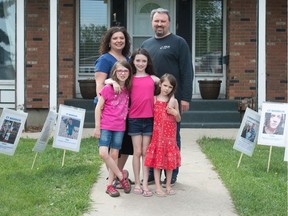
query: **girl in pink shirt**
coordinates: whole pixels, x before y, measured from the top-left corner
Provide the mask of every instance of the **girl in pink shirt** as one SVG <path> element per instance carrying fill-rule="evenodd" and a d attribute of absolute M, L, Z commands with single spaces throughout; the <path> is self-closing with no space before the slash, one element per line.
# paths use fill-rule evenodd
<path fill-rule="evenodd" d="M 132 163 L 134 174 L 135 182 L 135 186 L 133 192 L 136 194 L 143 194 L 143 196 L 148 197 L 152 196 L 153 194 L 148 187 L 148 181 L 149 167 L 144 166 L 144 162 L 147 148 L 150 142 L 152 134 L 153 126 L 153 118 L 154 96 L 154 89 L 155 83 L 159 83 L 159 78 L 155 74 L 153 68 L 152 61 L 148 52 L 144 49 L 140 48 L 133 52 L 130 59 L 130 63 L 132 67 L 133 76 L 132 80 L 131 97 L 131 104 L 130 109 L 128 115 L 128 134 L 132 137 L 133 151 L 133 159 Z M 143 179 L 142 187 L 141 189 L 140 176 L 140 167 L 142 167 Z"/>
<path fill-rule="evenodd" d="M 131 186 L 127 178 L 127 172 L 119 170 L 117 163 L 119 151 L 121 148 L 123 138 L 126 127 L 126 120 L 128 112 L 129 97 L 129 93 L 131 86 L 132 70 L 130 65 L 127 61 L 115 62 L 111 70 L 111 79 L 121 87 L 121 91 L 119 94 L 115 94 L 113 87 L 109 85 L 104 86 L 100 92 L 97 105 L 95 109 L 95 125 L 94 136 L 99 139 L 98 143 L 99 147 L 99 154 L 106 164 L 109 171 L 108 183 L 106 193 L 113 197 L 116 197 L 120 195 L 118 191 L 112 185 L 112 184 L 116 174 L 123 188 L 125 193 L 129 193 L 131 189 Z"/>

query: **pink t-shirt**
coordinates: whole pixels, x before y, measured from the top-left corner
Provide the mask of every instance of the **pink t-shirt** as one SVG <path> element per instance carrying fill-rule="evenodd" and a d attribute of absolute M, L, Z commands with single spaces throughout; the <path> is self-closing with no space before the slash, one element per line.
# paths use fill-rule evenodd
<path fill-rule="evenodd" d="M 102 129 L 114 131 L 125 131 L 126 127 L 126 120 L 128 112 L 129 95 L 127 90 L 122 90 L 120 94 L 115 94 L 114 91 L 113 87 L 110 85 L 105 85 L 99 94 L 102 96 L 105 101 L 103 110 L 102 111 L 100 128 Z"/>
<path fill-rule="evenodd" d="M 131 98 L 131 103 L 129 112 L 128 117 L 131 118 L 149 118 L 153 117 L 154 97 L 154 80 L 150 77 L 152 76 L 148 75 L 144 77 L 137 77 L 133 76 L 132 81 Z"/>

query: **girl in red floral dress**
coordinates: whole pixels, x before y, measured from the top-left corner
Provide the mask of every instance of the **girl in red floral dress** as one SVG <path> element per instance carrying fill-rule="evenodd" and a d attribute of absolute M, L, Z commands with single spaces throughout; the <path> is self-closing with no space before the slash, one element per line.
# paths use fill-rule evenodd
<path fill-rule="evenodd" d="M 148 147 L 146 154 L 145 162 L 145 166 L 152 167 L 154 168 L 155 188 L 155 194 L 158 196 L 174 195 L 175 191 L 171 187 L 172 171 L 176 168 L 180 166 L 181 162 L 180 152 L 176 142 L 176 122 L 180 122 L 181 118 L 179 110 L 178 103 L 176 99 L 170 97 L 175 93 L 176 87 L 176 80 L 174 76 L 170 74 L 164 74 L 160 79 L 159 87 L 154 100 L 154 122 L 152 138 L 151 142 Z M 162 169 L 166 171 L 166 178 L 167 182 L 166 187 L 166 193 L 162 191 L 162 188 L 160 182 L 160 173 Z M 174 106 L 168 108 L 166 103 L 170 100 L 174 100 Z M 168 102 L 171 104 L 172 101 Z"/>

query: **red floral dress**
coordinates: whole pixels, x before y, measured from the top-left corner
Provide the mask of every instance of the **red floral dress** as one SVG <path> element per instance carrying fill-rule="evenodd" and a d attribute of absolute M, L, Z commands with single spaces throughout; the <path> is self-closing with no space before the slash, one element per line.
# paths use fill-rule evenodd
<path fill-rule="evenodd" d="M 145 160 L 145 166 L 151 167 L 159 169 L 169 170 L 173 170 L 181 165 L 181 158 L 179 149 L 176 142 L 176 123 L 174 115 L 167 114 L 166 110 L 167 102 L 163 102 L 157 100 L 154 106 L 154 121 L 153 132 L 151 142 L 147 149 Z"/>

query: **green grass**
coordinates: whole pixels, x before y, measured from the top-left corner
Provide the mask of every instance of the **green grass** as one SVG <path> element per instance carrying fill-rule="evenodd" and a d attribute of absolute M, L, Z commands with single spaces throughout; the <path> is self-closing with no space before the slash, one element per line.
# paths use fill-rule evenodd
<path fill-rule="evenodd" d="M 239 169 L 237 166 L 241 153 L 233 149 L 234 140 L 230 140 L 205 137 L 197 141 L 200 145 L 202 150 L 207 156 L 212 163 L 215 169 L 220 176 L 226 187 L 230 193 L 237 211 L 239 215 L 248 216 L 287 216 L 287 164 L 284 160 L 284 148 L 274 147 L 273 146 L 272 151 L 269 171 L 267 172 L 269 153 L 270 147 L 257 145 L 255 149 L 252 158 L 243 154 L 243 155 Z"/>
<path fill-rule="evenodd" d="M 44 152 L 38 154 L 33 170 L 31 168 L 36 153 L 32 151 L 36 141 L 32 139 L 20 139 L 19 143 L 14 156 L 8 156 L 0 153 L 0 216 L 29 216 L 33 215 L 42 216 L 51 215 L 55 216 L 60 215 L 80 215 L 88 209 L 90 205 L 90 201 L 89 197 L 91 188 L 98 176 L 99 170 L 102 162 L 98 155 L 98 149 L 96 139 L 92 138 L 81 139 L 81 147 L 79 152 L 66 151 L 64 166 L 62 168 L 62 159 L 64 150 L 60 149 L 52 148 L 52 140 L 50 140 Z"/>

